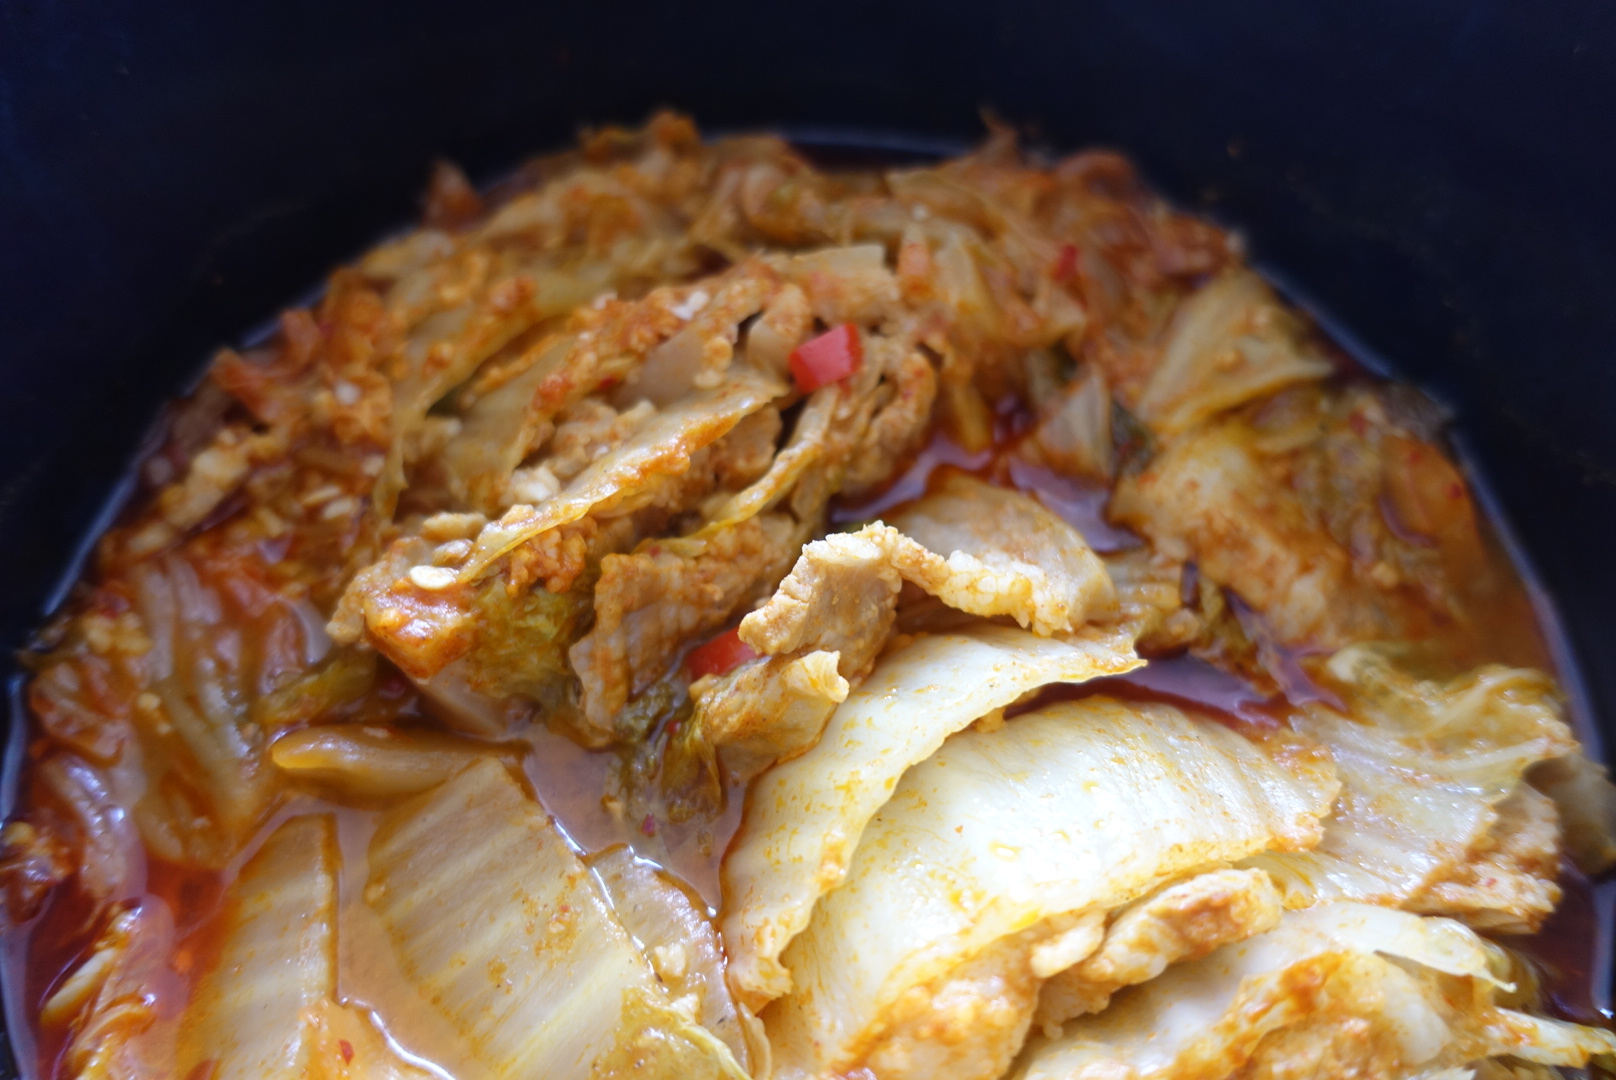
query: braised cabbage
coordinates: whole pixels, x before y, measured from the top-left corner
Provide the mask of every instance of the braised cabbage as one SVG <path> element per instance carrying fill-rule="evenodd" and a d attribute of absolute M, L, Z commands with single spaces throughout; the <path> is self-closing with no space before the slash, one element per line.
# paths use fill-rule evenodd
<path fill-rule="evenodd" d="M 210 1061 L 211 1075 L 227 1080 L 304 1076 L 310 1068 L 314 1042 L 306 1012 L 331 998 L 335 991 L 336 852 L 334 823 L 327 817 L 295 817 L 275 831 L 245 867 L 228 897 L 222 951 L 212 971 L 199 982 L 179 1035 L 176 1073 L 187 1076 Z"/>
<path fill-rule="evenodd" d="M 641 1075 L 675 1077 L 738 1077 L 744 1075 L 726 1045 L 697 1023 L 695 1006 L 669 1000 L 648 960 L 614 914 L 597 880 L 566 844 L 547 817 L 496 761 L 475 763 L 442 786 L 398 807 L 386 816 L 370 846 L 370 876 L 364 895 L 388 931 L 404 974 L 462 1038 L 461 1076 L 588 1078 L 636 1063 Z"/>
<path fill-rule="evenodd" d="M 1037 979 L 1025 977 L 1032 948 L 1070 928 L 1062 919 L 1125 904 L 1167 880 L 1265 851 L 1306 848 L 1316 842 L 1337 787 L 1329 761 L 1281 739 L 1265 747 L 1213 722 L 1197 721 L 1167 706 L 1137 706 L 1097 697 L 1051 706 L 990 731 L 961 732 L 907 773 L 861 836 L 841 887 L 820 899 L 807 928 L 788 945 L 780 960 L 791 973 L 792 991 L 763 1013 L 781 1077 L 818 1076 L 867 1067 L 884 1076 L 995 1076 L 1007 1064 L 1028 1028 L 1036 1005 Z M 998 971 L 972 968 L 986 957 Z"/>
<path fill-rule="evenodd" d="M 1126 672 L 1140 663 L 1120 641 L 1040 639 L 1021 630 L 985 627 L 970 633 L 923 636 L 886 657 L 863 685 L 836 708 L 814 748 L 762 775 L 750 794 L 742 825 L 723 862 L 725 913 L 721 924 L 730 958 L 729 977 L 738 994 L 755 1007 L 788 991 L 792 976 L 777 962 L 782 951 L 807 925 L 816 900 L 841 882 L 868 823 L 887 801 L 906 770 L 930 756 L 950 736 L 1048 683 L 1075 682 Z"/>
<path fill-rule="evenodd" d="M 1532 766 L 1570 753 L 1575 744 L 1554 700 L 1552 683 L 1538 672 L 1489 666 L 1446 683 L 1414 679 L 1397 668 L 1381 651 L 1358 646 L 1333 656 L 1328 668 L 1353 709 L 1347 717 L 1318 704 L 1295 717 L 1292 726 L 1330 748 L 1343 782 L 1342 797 L 1318 847 L 1310 852 L 1263 856 L 1253 863 L 1269 871 L 1286 891 L 1288 906 L 1299 907 L 1326 900 L 1357 900 L 1458 917 L 1479 929 L 1518 933 L 1533 931 L 1559 900 L 1559 830 L 1553 804 L 1524 779 Z"/>
<path fill-rule="evenodd" d="M 1616 1054 L 1616 1038 L 1608 1032 L 1530 1016 L 1495 1004 L 1501 962 L 1497 950 L 1455 922 L 1351 903 L 1334 903 L 1287 915 L 1276 929 L 1176 968 L 1120 997 L 1106 1012 L 1069 1024 L 1061 1038 L 1030 1044 L 1015 1072 L 1016 1080 L 1093 1080 L 1122 1076 L 1144 1080 L 1207 1078 L 1288 1069 L 1301 1063 L 1315 1077 L 1427 1077 L 1501 1055 L 1549 1065 L 1582 1066 L 1593 1056 Z"/>

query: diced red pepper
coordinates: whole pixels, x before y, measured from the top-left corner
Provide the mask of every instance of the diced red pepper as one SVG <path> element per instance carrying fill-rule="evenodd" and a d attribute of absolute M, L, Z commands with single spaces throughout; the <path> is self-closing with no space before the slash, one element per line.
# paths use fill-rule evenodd
<path fill-rule="evenodd" d="M 1058 283 L 1063 283 L 1070 278 L 1077 268 L 1079 251 L 1074 244 L 1066 243 L 1061 249 L 1052 270 L 1052 278 Z"/>
<path fill-rule="evenodd" d="M 706 675 L 722 675 L 747 661 L 757 657 L 758 653 L 739 638 L 738 628 L 732 628 L 692 650 L 686 658 L 687 666 L 693 677 L 699 678 Z"/>
<path fill-rule="evenodd" d="M 798 346 L 789 356 L 789 366 L 798 388 L 806 393 L 845 378 L 858 370 L 862 362 L 862 345 L 856 328 L 851 324 L 842 324 Z"/>

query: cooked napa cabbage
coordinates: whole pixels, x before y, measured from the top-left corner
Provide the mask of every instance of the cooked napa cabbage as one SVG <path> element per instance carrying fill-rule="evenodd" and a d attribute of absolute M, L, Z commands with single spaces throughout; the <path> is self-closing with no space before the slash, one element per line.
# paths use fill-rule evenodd
<path fill-rule="evenodd" d="M 787 496 L 807 472 L 828 459 L 846 454 L 841 444 L 847 432 L 838 429 L 838 421 L 845 425 L 850 418 L 847 414 L 855 396 L 853 388 L 843 381 L 820 388 L 808 397 L 798 415 L 789 438 L 773 459 L 767 472 L 743 490 L 734 494 L 713 510 L 710 520 L 698 535 L 705 536 L 766 512 Z"/>
<path fill-rule="evenodd" d="M 1118 597 L 1118 625 L 1129 629 L 1139 649 L 1153 654 L 1170 653 L 1202 638 L 1207 627 L 1202 613 L 1190 605 L 1192 601 L 1201 600 L 1202 596 L 1186 596 L 1186 571 L 1184 562 L 1156 553 L 1146 546 L 1108 553 L 1102 560 L 1113 581 Z M 1196 577 L 1194 592 L 1223 601 L 1222 591 Z"/>
<path fill-rule="evenodd" d="M 868 679 L 835 710 L 816 746 L 762 775 L 751 792 L 741 826 L 723 862 L 724 912 L 722 927 L 730 959 L 730 979 L 741 999 L 757 1006 L 789 990 L 792 976 L 777 962 L 781 951 L 806 926 L 816 900 L 840 883 L 867 824 L 889 797 L 905 770 L 930 756 L 949 736 L 1044 685 L 1121 674 L 1140 665 L 1123 640 L 1042 639 L 1019 629 L 985 626 L 969 633 L 924 636 L 887 654 Z"/>
<path fill-rule="evenodd" d="M 648 960 L 617 918 L 599 884 L 538 806 L 497 762 L 474 764 L 443 785 L 388 812 L 371 843 L 366 900 L 385 926 L 404 975 L 461 1037 L 462 1060 L 454 1064 L 458 1078 L 541 1076 L 558 1080 L 626 1074 L 667 1078 L 743 1076 L 727 1046 L 697 1022 L 698 1002 L 670 1001 Z"/>
<path fill-rule="evenodd" d="M 701 538 L 780 505 L 803 523 L 818 522 L 829 499 L 838 493 L 855 498 L 880 488 L 897 473 L 928 433 L 937 376 L 932 364 L 914 342 L 917 329 L 912 323 L 899 323 L 892 333 L 860 331 L 864 362 L 848 377 L 813 390 L 798 412 L 789 437 L 761 475 L 747 487 L 702 508 L 706 523 L 696 535 Z M 765 356 L 753 356 L 759 335 L 775 312 L 771 306 L 753 327 L 747 341 L 748 357 L 764 369 L 783 373 L 787 367 L 788 341 L 805 335 L 813 320 L 805 310 L 783 320 L 785 337 L 771 337 Z M 802 292 L 788 285 L 775 301 L 782 304 Z"/>
<path fill-rule="evenodd" d="M 716 928 L 692 898 L 657 867 L 636 857 L 630 848 L 619 846 L 589 859 L 587 863 L 603 884 L 615 915 L 642 950 L 668 996 L 673 1002 L 693 1002 L 697 1021 L 727 1045 L 741 1067 L 758 1075 L 767 1075 L 767 1042 L 755 1015 L 734 1001 L 725 980 L 725 956 Z"/>
<path fill-rule="evenodd" d="M 139 848 L 139 837 L 127 809 L 115 798 L 111 778 L 71 754 L 57 753 L 37 763 L 34 778 L 38 790 L 49 794 L 60 814 L 47 824 L 13 823 L 4 831 L 6 870 L 27 880 L 26 892 L 19 891 L 17 880 L 10 883 L 13 893 L 8 899 L 8 911 L 19 923 L 36 916 L 49 889 L 70 871 L 64 863 L 73 847 L 83 864 L 77 875 L 77 886 L 89 909 L 84 914 L 84 930 L 120 903 L 140 896 L 146 867 Z"/>
<path fill-rule="evenodd" d="M 375 490 L 377 505 L 389 515 L 406 483 L 405 467 L 414 462 L 429 411 L 486 360 L 500 355 L 508 344 L 519 349 L 528 331 L 582 308 L 624 280 L 633 279 L 646 270 L 635 256 L 676 248 L 671 239 L 649 237 L 627 245 L 612 259 L 542 241 L 535 250 L 510 242 L 525 230 L 532 239 L 548 225 L 512 212 L 534 212 L 535 204 L 568 197 L 553 189 L 546 196 L 513 203 L 483 229 L 459 238 L 431 229 L 373 252 L 362 264 L 365 275 L 382 284 L 387 323 L 404 335 L 381 334 L 381 355 L 370 359 L 390 380 L 390 444 L 387 462 Z M 646 212 L 640 224 L 651 232 L 670 224 L 664 216 Z M 609 194 L 624 206 L 638 202 L 642 213 L 649 208 L 628 192 Z M 573 190 L 596 188 L 588 179 Z"/>
<path fill-rule="evenodd" d="M 1576 744 L 1561 717 L 1552 681 L 1539 672 L 1491 666 L 1447 682 L 1418 680 L 1400 669 L 1384 650 L 1360 646 L 1341 651 L 1328 662 L 1327 673 L 1352 710 L 1348 717 L 1317 704 L 1295 715 L 1292 726 L 1330 748 L 1342 777 L 1343 793 L 1318 847 L 1311 851 L 1261 856 L 1252 863 L 1271 873 L 1286 893 L 1288 907 L 1303 907 L 1322 900 L 1356 900 L 1457 917 L 1480 929 L 1523 934 L 1536 928 L 1559 900 L 1559 831 L 1552 804 L 1523 779 L 1535 764 L 1570 753 Z"/>
<path fill-rule="evenodd" d="M 1372 640 L 1425 643 L 1467 666 L 1499 657 L 1500 640 L 1534 617 L 1524 594 L 1496 556 L 1461 468 L 1439 444 L 1429 404 L 1411 393 L 1356 382 L 1331 382 L 1293 386 L 1159 443 L 1139 467 L 1123 471 L 1107 510 L 1113 520 L 1145 536 L 1157 553 L 1195 565 L 1201 578 L 1226 589 L 1262 618 L 1253 628 L 1279 645 L 1317 654 Z"/>
<path fill-rule="evenodd" d="M 825 324 L 878 322 L 895 314 L 899 303 L 898 283 L 892 271 L 886 264 L 886 247 L 878 242 L 826 248 L 797 254 L 774 257 L 769 260 L 786 279 L 802 289 L 812 314 Z"/>
<path fill-rule="evenodd" d="M 1530 654 L 1528 601 L 1494 546 L 1430 402 L 1336 365 L 1327 342 L 1242 263 L 1238 241 L 1155 200 L 1120 155 L 1091 151 L 1051 164 L 1024 161 L 1006 128 L 967 158 L 921 169 L 824 172 L 772 136 L 703 140 L 686 119 L 662 115 L 640 133 L 604 128 L 479 195 L 452 166 L 437 168 L 423 226 L 336 272 L 318 305 L 284 314 L 278 336 L 220 359 L 139 468 L 142 496 L 100 541 L 95 570 L 29 659 L 32 732 L 16 817 L 0 831 L 0 873 L 38 1059 L 20 1064 L 65 1080 L 744 1080 L 995 1080 L 1000 1077 L 1539 1080 L 1612 1045 L 1606 1036 L 1516 1013 L 1538 999 L 1526 959 L 1501 960 L 1474 932 L 1531 930 L 1553 905 L 1562 846 L 1591 872 L 1616 862 L 1616 789 L 1569 738 L 1546 679 L 1484 664 Z M 1071 688 L 1182 650 L 1293 699 L 1283 723 L 1137 703 L 1200 695 L 1171 675 Z M 1072 524 L 1105 511 L 1103 560 Z M 1416 655 L 1457 680 L 1425 681 L 1402 669 Z"/>
<path fill-rule="evenodd" d="M 966 589 L 945 586 L 931 590 L 949 605 L 981 615 L 1009 615 L 1041 635 L 1069 630 L 1098 615 L 1115 613 L 1117 597 L 1105 568 L 1079 532 L 1029 496 L 979 480 L 969 474 L 949 472 L 929 494 L 892 516 L 891 525 L 948 562 L 950 585 L 970 570 L 977 576 Z"/>
<path fill-rule="evenodd" d="M 306 1012 L 328 1001 L 335 990 L 336 845 L 334 820 L 326 815 L 293 818 L 274 831 L 244 868 L 226 896 L 221 951 L 213 969 L 198 982 L 179 1032 L 176 1075 L 189 1076 L 211 1061 L 209 1075 L 222 1080 L 299 1079 L 308 1073 L 314 1039 Z"/>
<path fill-rule="evenodd" d="M 764 1011 L 780 1077 L 813 1077 L 867 1068 L 884 1077 L 994 1077 L 1007 1065 L 1033 1019 L 1038 985 L 1031 968 L 1038 947 L 1074 930 L 1093 940 L 1081 919 L 1132 901 L 1168 880 L 1272 849 L 1300 849 L 1313 845 L 1338 786 L 1327 758 L 1278 733 L 1259 744 L 1214 721 L 1196 720 L 1169 706 L 1133 705 L 1099 697 L 1053 705 L 989 731 L 962 732 L 906 775 L 863 833 L 841 887 L 821 898 L 807 927 L 780 956 L 792 979 L 792 991 Z"/>
<path fill-rule="evenodd" d="M 497 576 L 468 583 L 457 581 L 451 568 L 439 565 L 439 551 L 469 548 L 469 539 L 485 520 L 479 515 L 441 515 L 428 519 L 420 525 L 421 534 L 402 538 L 351 580 L 330 626 L 333 638 L 348 645 L 360 642 L 361 636 L 414 680 L 448 725 L 480 736 L 500 736 L 538 704 L 555 713 L 565 702 L 572 677 L 566 653 L 586 624 L 591 602 L 588 589 L 574 580 L 585 568 L 587 542 L 579 535 L 562 539 L 569 578 L 554 591 L 535 582 L 519 589 Z"/>
<path fill-rule="evenodd" d="M 1502 1055 L 1542 1064 L 1581 1066 L 1593 1055 L 1616 1055 L 1616 1037 L 1605 1031 L 1533 1017 L 1500 1007 L 1494 1001 L 1504 963 L 1497 951 L 1457 922 L 1353 903 L 1334 903 L 1287 914 L 1275 929 L 1169 970 L 1161 977 L 1121 994 L 1106 1011 L 1068 1024 L 1062 1037 L 1029 1044 L 1014 1074 L 1016 1080 L 1208 1080 L 1235 1075 L 1303 1075 L 1329 1080 L 1371 1076 L 1388 1080 L 1430 1076 Z"/>
<path fill-rule="evenodd" d="M 462 427 L 439 454 L 451 495 L 465 504 L 489 514 L 513 503 L 533 501 L 516 469 L 526 457 L 557 432 L 558 416 L 601 384 L 628 379 L 634 388 L 628 397 L 658 406 L 675 400 L 694 384 L 709 387 L 721 379 L 737 334 L 737 324 L 755 312 L 777 285 L 759 266 L 746 264 L 719 278 L 718 296 L 693 311 L 683 307 L 708 294 L 702 289 L 659 288 L 637 302 L 622 302 L 605 295 L 613 275 L 587 277 L 573 286 L 588 291 L 581 300 L 601 300 L 595 307 L 575 312 L 563 332 L 548 335 L 508 362 L 493 364 L 470 385 L 459 419 Z M 538 466 L 551 467 L 557 448 L 547 445 Z M 696 380 L 706 370 L 708 381 Z"/>
<path fill-rule="evenodd" d="M 60 1062 L 61 1074 L 74 1080 L 126 1080 L 133 1077 L 170 1075 L 174 1067 L 174 1035 L 181 994 L 170 967 L 175 938 L 173 916 L 159 897 L 147 896 L 136 906 L 117 912 L 101 932 L 89 954 L 41 1005 L 40 1025 L 68 1031 Z"/>
<path fill-rule="evenodd" d="M 306 1074 L 308 1080 L 434 1080 L 432 1072 L 406 1061 L 394 1051 L 371 1017 L 352 1007 L 326 1002 L 307 1011 L 305 1017 L 311 1031 L 310 1065 Z"/>
<path fill-rule="evenodd" d="M 460 414 L 461 428 L 439 454 L 452 494 L 464 504 L 484 514 L 494 514 L 518 500 L 511 488 L 512 476 L 544 432 L 546 420 L 533 406 L 534 398 L 544 381 L 564 371 L 575 336 L 550 336 L 523 357 L 521 369 L 478 395 Z"/>
<path fill-rule="evenodd" d="M 646 352 L 644 363 L 625 372 L 625 385 L 620 396 L 631 400 L 644 399 L 659 407 L 678 401 L 694 388 L 710 388 L 722 382 L 733 358 L 742 323 L 760 312 L 781 288 L 780 278 L 759 259 L 744 259 L 730 270 L 687 294 L 679 314 L 688 320 L 681 329 Z"/>
<path fill-rule="evenodd" d="M 1188 433 L 1155 455 L 1144 470 L 1122 476 L 1110 505 L 1110 513 L 1120 523 L 1148 537 L 1154 549 L 1180 562 L 1195 561 L 1201 574 L 1231 590 L 1262 615 L 1281 643 L 1332 647 L 1374 636 L 1380 628 L 1364 595 L 1370 588 L 1354 577 L 1352 560 L 1287 487 L 1275 483 L 1245 428 L 1225 420 Z"/>
<path fill-rule="evenodd" d="M 1333 372 L 1333 366 L 1304 341 L 1302 320 L 1280 304 L 1262 278 L 1249 270 L 1237 270 L 1215 279 L 1185 300 L 1177 309 L 1162 347 L 1161 357 L 1133 408 L 1137 416 L 1158 433 L 1170 435 L 1182 432 L 1223 411 L 1268 394 L 1285 385 L 1324 378 Z"/>
<path fill-rule="evenodd" d="M 135 694 L 134 720 L 145 744 L 143 793 L 132 814 L 148 847 L 168 859 L 222 867 L 252 834 L 273 798 L 270 771 L 263 760 L 264 731 L 254 721 L 250 707 L 325 657 L 330 645 L 309 602 L 289 599 L 263 586 L 258 565 L 176 551 L 134 568 L 136 606 L 151 646 L 142 657 L 146 692 Z"/>
<path fill-rule="evenodd" d="M 482 531 L 460 575 L 468 579 L 482 573 L 496 559 L 529 539 L 595 512 L 626 512 L 654 491 L 656 480 L 686 471 L 692 454 L 720 438 L 745 417 L 785 392 L 785 386 L 774 378 L 743 368 L 735 368 L 715 388 L 696 391 L 650 416 L 625 443 L 595 461 L 559 493 L 535 506 L 518 507 Z"/>
<path fill-rule="evenodd" d="M 417 318 L 398 350 L 393 368 L 391 442 L 384 470 L 375 489 L 376 504 L 389 515 L 406 484 L 405 469 L 411 457 L 412 444 L 433 405 L 505 344 L 546 317 L 559 316 L 590 297 L 578 294 L 578 284 L 546 293 L 532 276 L 519 273 L 507 262 L 502 266 L 482 252 L 470 251 L 460 258 L 451 258 L 424 273 L 436 279 L 425 284 L 431 298 L 423 305 L 411 305 L 411 298 L 422 295 L 408 278 L 395 286 L 387 300 L 395 318 Z M 440 306 L 444 297 L 459 295 L 467 298 L 452 306 Z M 448 276 L 461 278 L 451 284 L 442 280 Z M 561 275 L 552 275 L 550 281 L 566 281 Z"/>
<path fill-rule="evenodd" d="M 1033 398 L 1043 414 L 1023 453 L 1068 475 L 1108 481 L 1114 471 L 1113 402 L 1102 370 L 1096 365 L 1089 365 L 1065 387 L 1052 391 L 1046 400 L 1042 395 Z"/>
<path fill-rule="evenodd" d="M 274 743 L 269 754 L 274 764 L 294 779 L 315 783 L 344 796 L 392 796 L 416 794 L 435 786 L 491 752 L 490 746 L 432 731 L 413 731 L 345 724 L 315 726 L 287 734 Z"/>
<path fill-rule="evenodd" d="M 1583 872 L 1591 876 L 1602 873 L 1616 863 L 1616 789 L 1605 767 L 1590 760 L 1585 751 L 1579 748 L 1573 752 L 1544 763 L 1532 771 L 1531 783 L 1554 801 L 1564 832 L 1565 845 Z"/>

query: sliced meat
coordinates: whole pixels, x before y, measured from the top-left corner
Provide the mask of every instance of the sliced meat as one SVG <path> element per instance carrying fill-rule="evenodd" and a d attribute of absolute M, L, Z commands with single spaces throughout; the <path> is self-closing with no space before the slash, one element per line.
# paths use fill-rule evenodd
<path fill-rule="evenodd" d="M 856 533 L 837 533 L 805 546 L 791 571 L 767 603 L 741 620 L 741 639 L 764 655 L 799 654 L 816 650 L 839 653 L 838 669 L 846 677 L 858 677 L 868 670 L 893 624 L 902 577 L 892 564 L 891 550 L 899 546 L 918 547 L 889 527 L 874 524 Z"/>
<path fill-rule="evenodd" d="M 1043 634 L 1070 629 L 1089 607 L 1115 603 L 1107 573 L 1076 531 L 1027 497 L 960 477 L 907 513 L 904 520 L 951 554 L 946 559 L 892 527 L 877 523 L 854 533 L 837 533 L 805 546 L 794 567 L 768 602 L 741 620 L 741 640 L 769 659 L 730 673 L 699 697 L 693 724 L 714 746 L 734 746 L 726 759 L 748 774 L 811 746 L 848 685 L 863 679 L 891 634 L 903 581 L 908 580 L 954 607 L 976 615 L 1011 615 Z M 809 656 L 833 656 L 841 682 L 811 676 L 800 666 Z M 1008 546 L 968 522 L 995 521 L 1013 541 Z"/>
<path fill-rule="evenodd" d="M 351 582 L 327 629 L 334 642 L 353 645 L 365 637 L 407 674 L 418 680 L 428 679 L 469 649 L 475 631 L 470 621 L 471 597 L 475 587 L 452 581 L 452 573 L 415 575 L 435 586 L 442 577 L 442 587 L 424 588 L 410 577 L 416 567 L 433 567 L 432 559 L 436 546 L 418 535 L 396 541 L 379 560 L 362 570 Z"/>
<path fill-rule="evenodd" d="M 1279 893 L 1268 876 L 1260 871 L 1232 869 L 1208 872 L 1170 886 L 1116 914 L 1092 954 L 1051 977 L 1041 991 L 1035 1022 L 1051 1037 L 1058 1037 L 1060 1025 L 1074 1017 L 1103 1010 L 1118 989 L 1152 980 L 1173 963 L 1201 958 L 1220 946 L 1268 931 L 1278 924 L 1283 908 Z"/>
<path fill-rule="evenodd" d="M 1144 466 L 1125 470 L 1109 508 L 1113 519 L 1145 535 L 1162 555 L 1197 565 L 1202 576 L 1229 590 L 1264 619 L 1266 632 L 1286 647 L 1330 651 L 1360 641 L 1428 641 L 1450 650 L 1461 665 L 1495 658 L 1498 640 L 1520 619 L 1531 619 L 1530 605 L 1493 546 L 1485 542 L 1463 474 L 1436 443 L 1427 403 L 1365 385 L 1299 385 L 1167 441 Z"/>
<path fill-rule="evenodd" d="M 836 706 L 846 699 L 851 685 L 838 671 L 839 653 L 832 651 L 814 651 L 801 655 L 760 658 L 719 677 L 700 681 L 690 688 L 696 710 L 691 725 L 717 748 L 731 781 L 749 779 L 773 764 L 796 756 L 815 744 Z"/>
<path fill-rule="evenodd" d="M 1204 430 L 1168 447 L 1142 472 L 1122 479 L 1110 505 L 1114 519 L 1148 536 L 1158 551 L 1178 561 L 1195 561 L 1204 575 L 1229 588 L 1267 618 L 1282 642 L 1329 646 L 1375 636 L 1381 627 L 1360 597 L 1364 589 L 1355 578 L 1351 559 L 1323 527 L 1312 521 L 1300 501 L 1266 469 L 1236 427 L 1227 425 Z"/>
<path fill-rule="evenodd" d="M 783 574 L 801 539 L 796 523 L 786 515 L 772 514 L 746 520 L 707 539 L 657 542 L 631 555 L 611 555 L 603 559 L 595 593 L 595 627 L 570 650 L 571 663 L 583 685 L 583 712 L 586 729 L 598 742 L 609 742 L 615 735 L 613 720 L 630 698 L 660 677 L 683 645 L 722 625 L 748 602 L 768 593 Z"/>
<path fill-rule="evenodd" d="M 772 656 L 812 648 L 840 651 L 844 675 L 859 675 L 892 626 L 900 584 L 907 580 L 959 610 L 982 616 L 1008 615 L 1044 634 L 1072 628 L 1071 608 L 1084 609 L 1094 596 L 1115 604 L 1110 582 L 1101 563 L 1076 533 L 1028 498 L 973 482 L 931 504 L 936 512 L 914 512 L 912 521 L 941 547 L 953 549 L 947 559 L 891 526 L 877 522 L 854 533 L 835 534 L 805 547 L 802 556 L 771 601 L 742 620 L 741 638 L 758 651 Z M 986 501 L 992 510 L 1034 518 L 1047 535 L 1025 548 L 1007 547 L 943 517 L 953 509 L 979 512 Z M 1017 553 L 1045 559 L 1047 566 L 1016 558 Z M 982 553 L 980 559 L 963 545 Z"/>

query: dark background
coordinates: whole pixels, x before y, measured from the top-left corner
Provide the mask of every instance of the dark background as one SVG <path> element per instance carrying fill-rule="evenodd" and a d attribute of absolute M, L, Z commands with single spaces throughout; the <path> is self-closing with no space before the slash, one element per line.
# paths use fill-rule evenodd
<path fill-rule="evenodd" d="M 1516 4 L 1430 0 L 1155 2 L 1139 0 L 657 5 L 519 2 L 253 3 L 0 0 L 0 646 L 23 642 L 161 400 L 188 382 L 209 355 L 307 292 L 328 268 L 412 216 L 432 158 L 448 155 L 485 180 L 534 151 L 568 141 L 581 123 L 640 121 L 657 104 L 690 110 L 708 130 L 768 126 L 823 139 L 948 148 L 980 135 L 979 106 L 989 106 L 1054 148 L 1101 142 L 1126 149 L 1167 194 L 1244 230 L 1257 260 L 1365 348 L 1458 407 L 1467 439 L 1566 618 L 1600 716 L 1616 721 L 1616 567 L 1607 554 L 1616 530 L 1616 301 L 1616 130 L 1616 5 L 1549 1 Z"/>

